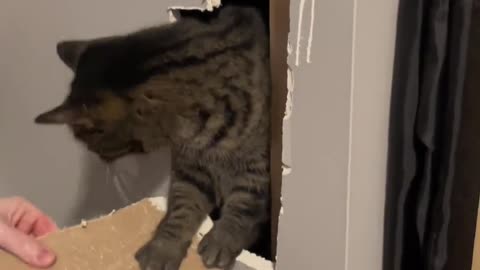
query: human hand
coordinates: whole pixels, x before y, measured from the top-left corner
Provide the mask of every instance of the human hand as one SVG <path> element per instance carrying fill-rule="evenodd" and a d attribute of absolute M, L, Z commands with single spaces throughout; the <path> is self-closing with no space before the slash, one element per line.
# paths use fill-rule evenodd
<path fill-rule="evenodd" d="M 50 250 L 36 239 L 58 229 L 54 222 L 47 216 L 29 202 L 22 198 L 14 197 L 12 198 L 0 198 L 0 248 L 1 248 L 13 254 L 26 263 L 34 267 L 45 268 L 51 266 L 55 261 L 55 256 Z"/>

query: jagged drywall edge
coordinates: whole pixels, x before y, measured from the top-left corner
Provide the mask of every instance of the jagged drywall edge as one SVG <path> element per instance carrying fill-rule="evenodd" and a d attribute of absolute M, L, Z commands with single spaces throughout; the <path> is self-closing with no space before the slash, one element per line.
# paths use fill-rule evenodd
<path fill-rule="evenodd" d="M 221 0 L 205 0 L 207 1 L 202 1 L 202 5 L 198 6 L 186 6 L 188 7 L 182 6 L 173 6 L 168 8 L 167 11 L 169 16 L 169 20 L 170 22 L 174 22 L 178 20 L 179 16 L 178 11 L 181 10 L 193 10 L 208 11 L 212 11 L 216 8 L 220 7 L 222 3 L 221 4 Z"/>
<path fill-rule="evenodd" d="M 211 11 L 215 8 L 219 7 L 220 5 L 221 7 L 221 0 L 209 0 L 205 1 L 205 6 L 206 10 Z"/>
<path fill-rule="evenodd" d="M 237 261 L 247 266 L 257 270 L 274 270 L 273 263 L 265 259 L 245 250 L 238 256 Z M 213 223 L 211 219 L 207 217 L 197 232 L 197 236 L 201 239 L 212 229 Z M 159 210 L 165 212 L 167 209 L 167 202 L 166 198 L 162 197 L 156 197 L 154 198 L 150 198 L 149 200 L 152 204 L 154 206 Z"/>
<path fill-rule="evenodd" d="M 282 175 L 284 176 L 288 175 L 292 172 L 292 168 L 291 147 L 291 126 L 290 119 L 292 115 L 293 111 L 293 101 L 294 79 L 294 75 L 292 70 L 288 65 L 287 72 L 287 94 L 286 98 L 285 111 L 283 119 L 283 124 L 282 131 L 283 135 L 282 140 L 283 147 L 282 148 Z M 289 56 L 292 50 L 290 42 L 288 44 L 287 51 Z"/>

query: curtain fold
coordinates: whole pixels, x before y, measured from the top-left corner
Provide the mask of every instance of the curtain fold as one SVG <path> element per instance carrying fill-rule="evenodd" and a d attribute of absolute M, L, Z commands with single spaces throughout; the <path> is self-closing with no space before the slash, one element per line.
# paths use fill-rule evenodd
<path fill-rule="evenodd" d="M 449 256 L 449 227 L 452 215 L 452 193 L 455 180 L 455 164 L 461 123 L 463 98 L 466 74 L 473 0 L 400 0 L 398 19 L 395 62 L 392 89 L 386 213 L 385 218 L 385 243 L 384 270 L 445 270 Z"/>

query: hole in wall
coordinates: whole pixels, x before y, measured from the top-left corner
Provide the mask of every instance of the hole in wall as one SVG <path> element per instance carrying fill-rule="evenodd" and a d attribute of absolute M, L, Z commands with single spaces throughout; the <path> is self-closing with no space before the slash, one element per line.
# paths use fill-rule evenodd
<path fill-rule="evenodd" d="M 263 18 L 267 33 L 270 34 L 270 0 L 222 0 L 222 4 L 220 8 L 215 9 L 212 11 L 206 11 L 197 9 L 179 8 L 171 9 L 170 12 L 171 20 L 174 21 L 182 17 L 188 17 L 197 19 L 208 22 L 218 14 L 218 11 L 225 7 L 232 5 L 253 7 L 259 10 Z M 274 261 L 275 257 L 276 243 L 276 229 L 278 225 L 278 217 L 277 219 L 280 205 L 280 194 L 272 194 L 272 204 L 271 206 L 273 218 L 270 220 L 275 224 L 269 223 L 262 228 L 261 236 L 255 244 L 251 246 L 248 250 L 249 251 L 263 257 L 268 260 Z M 210 215 L 213 220 L 217 220 L 220 215 L 219 209 L 215 209 Z M 275 114 L 274 112 L 273 117 L 277 117 L 283 120 L 283 114 Z M 280 193 L 280 188 L 272 188 L 272 192 Z M 280 49 L 286 52 L 287 48 L 286 41 L 284 48 Z M 274 186 L 281 187 L 280 183 L 273 183 Z M 286 82 L 286 70 L 285 68 L 284 76 Z M 281 175 L 280 178 L 277 177 L 276 181 L 281 181 Z M 281 161 L 281 150 L 278 154 Z M 272 89 L 273 95 L 277 92 Z M 277 147 L 281 149 L 281 145 Z M 286 56 L 284 60 L 286 63 Z M 279 169 L 281 172 L 281 165 Z M 276 154 L 278 151 L 274 151 Z"/>

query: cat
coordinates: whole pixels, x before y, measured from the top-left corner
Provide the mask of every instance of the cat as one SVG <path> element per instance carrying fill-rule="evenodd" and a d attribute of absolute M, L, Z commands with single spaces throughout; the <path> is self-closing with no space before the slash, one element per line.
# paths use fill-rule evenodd
<path fill-rule="evenodd" d="M 142 270 L 178 270 L 194 235 L 204 219 L 216 208 L 220 208 L 220 216 L 212 229 L 200 242 L 198 251 L 206 267 L 224 268 L 231 266 L 241 251 L 252 245 L 260 235 L 261 227 L 269 222 L 270 198 L 269 150 L 271 86 L 269 62 L 269 44 L 264 22 L 256 8 L 229 6 L 220 9 L 208 20 L 182 18 L 176 22 L 139 30 L 128 34 L 104 37 L 87 40 L 68 40 L 57 43 L 57 55 L 74 74 L 69 93 L 60 105 L 35 117 L 36 124 L 55 124 L 68 126 L 74 137 L 107 163 L 129 154 L 150 152 L 162 146 L 169 146 L 172 154 L 172 178 L 169 190 L 167 212 L 150 241 L 134 255 Z"/>

